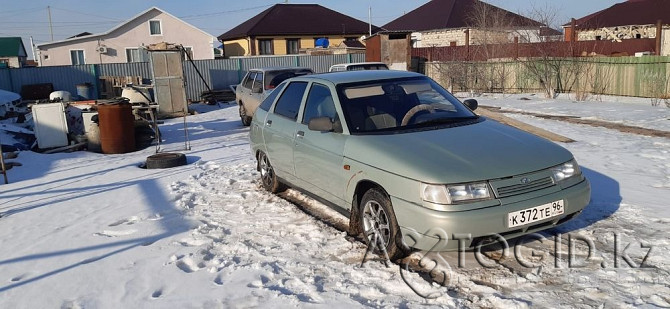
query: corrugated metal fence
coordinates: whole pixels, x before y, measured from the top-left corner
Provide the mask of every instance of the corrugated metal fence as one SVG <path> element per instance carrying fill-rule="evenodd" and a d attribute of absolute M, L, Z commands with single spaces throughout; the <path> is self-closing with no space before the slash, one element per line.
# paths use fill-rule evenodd
<path fill-rule="evenodd" d="M 313 56 L 307 55 L 256 57 L 235 58 L 231 59 L 196 60 L 192 64 L 186 61 L 183 65 L 186 81 L 186 93 L 189 100 L 198 101 L 203 91 L 207 90 L 205 83 L 198 77 L 194 64 L 212 89 L 228 89 L 228 86 L 238 84 L 248 69 L 260 67 L 280 66 L 291 67 L 309 67 L 317 73 L 327 72 L 331 65 L 342 63 L 361 62 L 365 61 L 365 54 L 346 54 L 344 55 L 333 55 Z M 89 83 L 97 87 L 97 79 L 102 76 L 141 76 L 146 83 L 150 83 L 151 73 L 149 62 L 142 63 L 125 63 L 43 67 L 12 69 L 0 69 L 0 89 L 16 92 L 20 92 L 22 85 L 49 83 L 53 84 L 55 90 L 64 90 L 76 94 L 76 84 Z"/>

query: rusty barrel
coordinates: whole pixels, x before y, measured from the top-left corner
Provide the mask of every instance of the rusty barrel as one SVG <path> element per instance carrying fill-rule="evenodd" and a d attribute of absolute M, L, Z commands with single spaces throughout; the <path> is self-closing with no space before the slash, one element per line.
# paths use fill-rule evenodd
<path fill-rule="evenodd" d="M 106 154 L 115 154 L 131 152 L 135 150 L 134 118 L 131 104 L 125 102 L 117 103 L 98 105 L 99 133 L 102 152 Z"/>

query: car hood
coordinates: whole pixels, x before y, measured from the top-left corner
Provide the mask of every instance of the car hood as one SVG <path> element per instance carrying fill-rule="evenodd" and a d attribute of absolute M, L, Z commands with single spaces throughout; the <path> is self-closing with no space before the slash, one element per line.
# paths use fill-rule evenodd
<path fill-rule="evenodd" d="M 502 178 L 540 170 L 566 162 L 573 157 L 571 153 L 559 145 L 521 130 L 487 119 L 476 124 L 433 130 L 381 135 L 352 135 L 347 141 L 344 152 L 345 157 L 391 173 L 428 183 L 457 183 Z"/>

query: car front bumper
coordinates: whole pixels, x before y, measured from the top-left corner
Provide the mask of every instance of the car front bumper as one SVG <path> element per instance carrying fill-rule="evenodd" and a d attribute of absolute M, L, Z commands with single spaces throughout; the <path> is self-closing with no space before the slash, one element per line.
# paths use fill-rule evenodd
<path fill-rule="evenodd" d="M 513 203 L 473 210 L 450 212 L 432 210 L 395 197 L 391 197 L 394 210 L 405 243 L 410 247 L 421 250 L 438 251 L 447 251 L 459 249 L 459 240 L 466 249 L 475 246 L 482 240 L 499 235 L 509 239 L 550 228 L 563 223 L 573 218 L 581 212 L 590 201 L 591 188 L 588 180 L 584 180 L 570 187 L 557 192 Z M 527 225 L 508 228 L 507 223 L 507 214 L 513 212 L 553 202 L 559 200 L 563 200 L 565 209 L 562 215 L 535 222 Z"/>

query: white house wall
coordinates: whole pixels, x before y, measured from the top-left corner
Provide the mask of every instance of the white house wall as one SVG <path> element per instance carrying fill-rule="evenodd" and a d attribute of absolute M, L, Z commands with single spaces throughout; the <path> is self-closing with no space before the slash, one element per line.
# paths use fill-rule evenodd
<path fill-rule="evenodd" d="M 85 64 L 116 63 L 127 62 L 126 49 L 163 42 L 181 44 L 192 48 L 194 60 L 215 59 L 213 50 L 216 40 L 213 36 L 207 34 L 169 15 L 154 9 L 105 35 L 73 40 L 52 44 L 47 43 L 39 46 L 40 66 L 71 65 L 70 50 L 84 50 Z M 161 35 L 150 35 L 149 20 L 161 20 Z M 99 45 L 107 46 L 108 53 L 102 55 L 96 51 Z"/>

